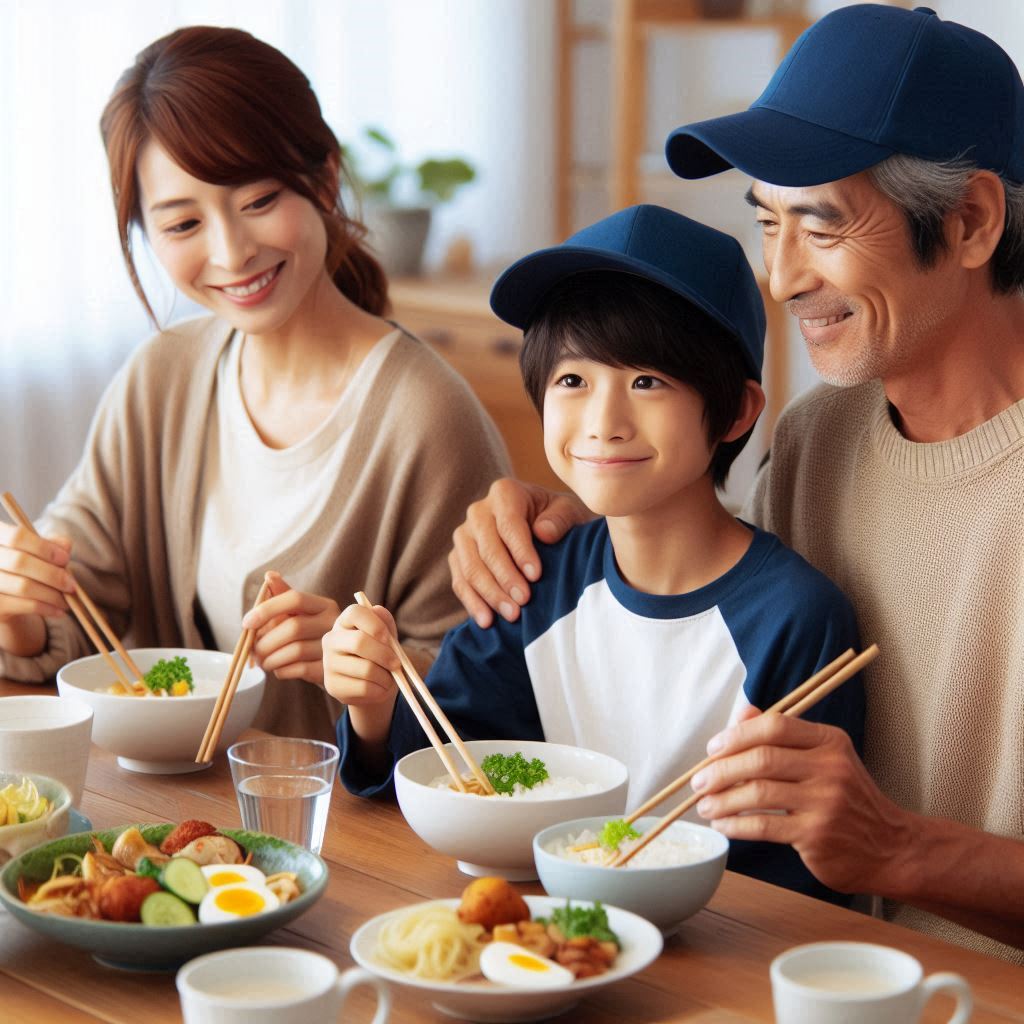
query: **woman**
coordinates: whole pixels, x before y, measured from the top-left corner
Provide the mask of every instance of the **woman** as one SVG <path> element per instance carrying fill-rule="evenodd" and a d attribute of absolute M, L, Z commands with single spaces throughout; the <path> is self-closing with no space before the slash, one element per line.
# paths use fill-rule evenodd
<path fill-rule="evenodd" d="M 95 416 L 82 461 L 42 518 L 43 539 L 0 525 L 0 677 L 44 681 L 67 661 L 91 652 L 87 640 L 65 610 L 69 565 L 118 630 L 139 646 L 231 647 L 268 570 L 272 596 L 244 621 L 258 632 L 253 654 L 273 675 L 257 724 L 279 733 L 333 738 L 338 708 L 323 691 L 321 638 L 357 588 L 392 610 L 421 667 L 429 665 L 441 636 L 462 616 L 449 587 L 445 553 L 465 506 L 508 469 L 504 448 L 493 425 L 460 377 L 418 341 L 384 318 L 388 306 L 385 276 L 362 242 L 366 229 L 345 214 L 338 196 L 342 170 L 338 144 L 304 75 L 281 53 L 240 30 L 193 27 L 174 32 L 146 48 L 120 80 L 101 118 L 122 247 L 132 282 L 152 318 L 133 260 L 132 236 L 137 227 L 178 290 L 213 314 L 166 328 L 139 349 L 111 382 Z"/>

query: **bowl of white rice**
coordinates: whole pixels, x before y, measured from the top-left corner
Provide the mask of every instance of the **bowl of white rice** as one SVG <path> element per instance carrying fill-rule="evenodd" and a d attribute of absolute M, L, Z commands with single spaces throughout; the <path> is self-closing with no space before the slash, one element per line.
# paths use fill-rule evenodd
<path fill-rule="evenodd" d="M 511 793 L 486 796 L 452 790 L 437 752 L 430 747 L 405 755 L 395 766 L 394 780 L 399 806 L 412 829 L 431 847 L 456 859 L 462 872 L 475 876 L 494 875 L 513 880 L 537 879 L 532 842 L 537 832 L 558 822 L 583 815 L 620 816 L 624 811 L 628 782 L 627 766 L 608 755 L 567 745 L 533 741 L 477 740 L 465 743 L 478 766 L 489 754 L 521 754 L 528 761 L 538 758 L 546 765 L 548 777 L 528 790 L 516 785 Z M 457 751 L 449 744 L 448 750 L 456 764 L 462 764 Z"/>
<path fill-rule="evenodd" d="M 676 932 L 685 920 L 708 904 L 724 873 L 729 846 L 727 837 L 701 824 L 676 821 L 619 869 L 609 866 L 614 854 L 600 846 L 598 838 L 605 823 L 612 815 L 569 820 L 543 829 L 534 837 L 533 849 L 538 876 L 547 893 L 552 896 L 605 903 L 632 911 L 654 923 L 666 936 Z M 639 818 L 632 827 L 641 835 L 660 820 L 657 816 Z M 624 840 L 619 849 L 626 850 L 638 840 Z"/>

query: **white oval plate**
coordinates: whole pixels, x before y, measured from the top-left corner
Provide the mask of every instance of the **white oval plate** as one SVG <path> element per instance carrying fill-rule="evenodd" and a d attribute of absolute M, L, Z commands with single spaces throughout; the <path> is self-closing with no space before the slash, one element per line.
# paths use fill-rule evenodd
<path fill-rule="evenodd" d="M 554 988 L 530 989 L 500 985 L 489 981 L 439 982 L 412 977 L 378 962 L 374 955 L 377 936 L 384 922 L 417 906 L 437 905 L 458 908 L 459 899 L 446 899 L 417 904 L 376 916 L 362 925 L 351 938 L 350 951 L 356 963 L 390 983 L 418 991 L 431 1000 L 436 1008 L 449 1016 L 496 1024 L 542 1020 L 561 1013 L 595 990 L 622 980 L 644 969 L 660 955 L 664 943 L 659 930 L 648 921 L 630 912 L 611 906 L 605 906 L 610 927 L 618 936 L 622 945 L 614 966 L 607 973 Z M 532 917 L 545 916 L 566 903 L 566 899 L 543 896 L 524 896 Z"/>

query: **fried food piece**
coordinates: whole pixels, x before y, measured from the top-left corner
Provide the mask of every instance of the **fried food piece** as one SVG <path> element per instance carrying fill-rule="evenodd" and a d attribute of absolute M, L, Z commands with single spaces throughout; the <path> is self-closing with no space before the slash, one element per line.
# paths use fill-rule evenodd
<path fill-rule="evenodd" d="M 577 979 L 595 976 L 606 972 L 614 961 L 618 953 L 618 948 L 615 943 L 600 941 L 590 936 L 567 939 L 559 945 L 554 957 L 556 961 L 572 971 Z"/>
<path fill-rule="evenodd" d="M 506 879 L 495 877 L 481 877 L 471 882 L 463 892 L 457 915 L 462 922 L 468 924 L 480 924 L 489 933 L 497 925 L 511 923 L 530 919 L 530 911 L 522 897 Z"/>
<path fill-rule="evenodd" d="M 126 875 L 107 879 L 100 887 L 98 901 L 100 913 L 104 919 L 119 922 L 139 922 L 141 905 L 147 896 L 154 892 L 160 891 L 160 884 L 150 876 Z"/>
<path fill-rule="evenodd" d="M 120 864 L 134 871 L 142 857 L 148 857 L 156 863 L 161 863 L 166 859 L 157 848 L 148 843 L 137 828 L 133 826 L 123 831 L 116 839 L 111 850 L 111 856 Z"/>
<path fill-rule="evenodd" d="M 170 832 L 160 845 L 161 852 L 170 856 L 178 853 L 185 847 L 197 839 L 207 836 L 216 834 L 217 830 L 212 824 L 196 819 L 191 819 L 183 822 Z"/>
<path fill-rule="evenodd" d="M 492 935 L 493 941 L 504 941 L 519 945 L 536 954 L 551 959 L 556 949 L 556 943 L 548 934 L 544 924 L 538 921 L 526 920 L 520 920 L 513 924 L 504 924 L 496 925 Z"/>
<path fill-rule="evenodd" d="M 241 848 L 231 838 L 221 835 L 205 835 L 191 842 L 179 850 L 176 855 L 187 858 L 202 866 L 210 864 L 239 864 L 244 860 Z"/>

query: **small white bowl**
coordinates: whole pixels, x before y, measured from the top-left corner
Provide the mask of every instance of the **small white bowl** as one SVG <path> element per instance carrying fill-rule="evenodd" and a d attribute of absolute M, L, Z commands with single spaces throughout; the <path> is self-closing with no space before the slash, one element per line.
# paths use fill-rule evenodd
<path fill-rule="evenodd" d="M 398 803 L 410 827 L 432 848 L 457 859 L 460 870 L 471 876 L 497 876 L 519 881 L 537 878 L 531 839 L 540 829 L 573 816 L 603 814 L 611 818 L 624 812 L 628 781 L 627 766 L 607 755 L 573 746 L 533 741 L 477 740 L 465 744 L 478 764 L 491 753 L 512 754 L 520 751 L 526 759 L 541 758 L 551 777 L 570 777 L 599 787 L 595 793 L 546 799 L 524 800 L 503 796 L 481 796 L 429 785 L 446 772 L 436 751 L 431 746 L 404 756 L 396 765 L 394 776 Z M 453 745 L 446 745 L 456 765 L 462 762 Z"/>
<path fill-rule="evenodd" d="M 69 788 L 73 807 L 79 805 L 83 795 L 90 749 L 93 710 L 88 703 L 70 697 L 45 694 L 27 694 L 0 698 L 0 771 L 40 775 L 57 780 Z"/>
<path fill-rule="evenodd" d="M 194 692 L 188 696 L 163 698 L 116 695 L 105 692 L 116 679 L 100 654 L 83 658 L 65 665 L 57 674 L 58 693 L 82 700 L 93 709 L 92 743 L 117 755 L 119 765 L 128 770 L 154 774 L 175 774 L 199 770 L 207 766 L 194 761 L 231 661 L 230 654 L 203 650 L 160 648 L 131 649 L 129 653 L 144 674 L 159 660 L 185 656 L 193 674 Z M 216 752 L 224 751 L 254 720 L 261 703 L 266 676 L 261 669 L 248 668 L 242 673 Z"/>
<path fill-rule="evenodd" d="M 685 920 L 704 907 L 714 894 L 724 873 L 729 844 L 725 836 L 703 825 L 681 821 L 674 822 L 661 834 L 666 838 L 690 844 L 699 852 L 699 859 L 690 863 L 665 867 L 614 868 L 570 861 L 551 851 L 552 845 L 588 830 L 598 834 L 610 815 L 566 821 L 543 830 L 534 837 L 533 848 L 539 878 L 547 893 L 552 896 L 606 903 L 626 909 L 649 920 L 667 936 L 676 932 Z M 642 834 L 660 820 L 657 816 L 639 818 L 633 827 Z"/>
<path fill-rule="evenodd" d="M 67 786 L 54 779 L 32 773 L 2 771 L 0 775 L 0 791 L 11 784 L 17 785 L 27 778 L 33 782 L 39 794 L 49 800 L 50 806 L 45 814 L 30 822 L 0 826 L 0 867 L 26 850 L 50 839 L 60 837 L 66 832 L 71 801 L 71 793 Z"/>

